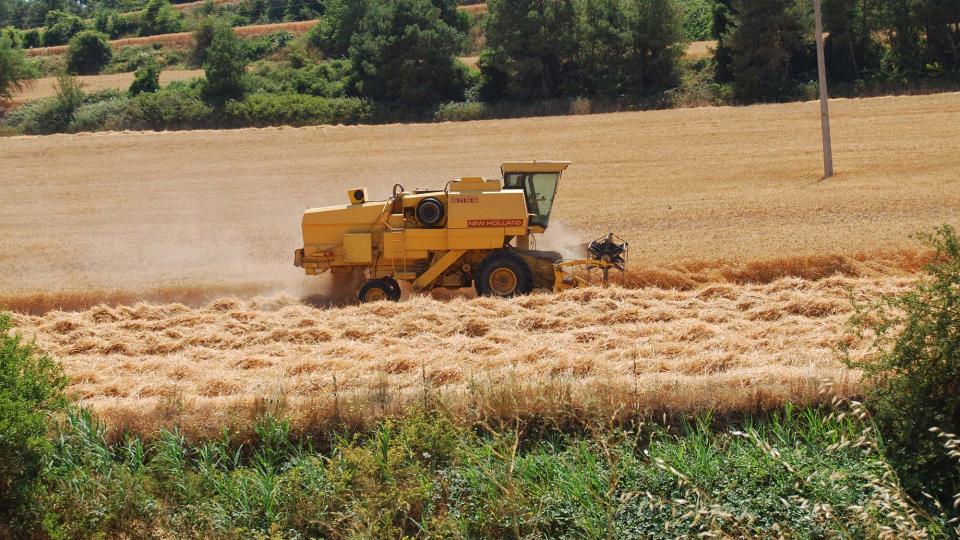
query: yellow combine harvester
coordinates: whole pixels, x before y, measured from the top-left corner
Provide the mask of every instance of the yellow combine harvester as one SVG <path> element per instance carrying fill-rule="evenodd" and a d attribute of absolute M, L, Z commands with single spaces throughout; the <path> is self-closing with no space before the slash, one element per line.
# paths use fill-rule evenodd
<path fill-rule="evenodd" d="M 367 278 L 359 291 L 360 302 L 400 299 L 400 281 L 410 282 L 414 291 L 424 291 L 439 287 L 451 289 L 474 286 L 478 294 L 503 297 L 525 294 L 539 288 L 557 291 L 588 283 L 589 269 L 601 269 L 605 283 L 610 269 L 624 270 L 628 245 L 611 233 L 587 246 L 591 259 L 563 260 L 558 252 L 531 250 L 531 236 L 546 232 L 559 179 L 569 162 L 535 161 L 502 164 L 502 179 L 467 177 L 452 181 L 442 190 L 406 192 L 400 184 L 394 185 L 392 197 L 382 201 L 368 201 L 366 187 L 348 190 L 349 205 L 309 209 L 304 213 L 302 227 L 304 247 L 295 251 L 295 265 L 303 268 L 308 275 L 318 275 L 328 271 Z M 577 275 L 573 273 L 577 268 L 588 270 Z"/>

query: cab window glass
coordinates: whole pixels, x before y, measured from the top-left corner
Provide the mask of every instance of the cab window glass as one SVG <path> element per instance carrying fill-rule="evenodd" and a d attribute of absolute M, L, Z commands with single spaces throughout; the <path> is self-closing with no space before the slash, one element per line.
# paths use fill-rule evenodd
<path fill-rule="evenodd" d="M 536 225 L 547 226 L 557 186 L 559 174 L 555 173 L 510 173 L 504 176 L 504 186 L 508 189 L 523 189 L 525 196 L 527 209 L 531 216 L 530 223 Z"/>

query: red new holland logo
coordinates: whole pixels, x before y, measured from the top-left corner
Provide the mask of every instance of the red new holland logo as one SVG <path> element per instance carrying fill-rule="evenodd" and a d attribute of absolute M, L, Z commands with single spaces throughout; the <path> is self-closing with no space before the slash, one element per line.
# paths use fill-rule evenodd
<path fill-rule="evenodd" d="M 473 220 L 467 220 L 467 226 L 471 228 L 487 228 L 510 227 L 518 227 L 523 226 L 523 219 L 475 219 Z"/>

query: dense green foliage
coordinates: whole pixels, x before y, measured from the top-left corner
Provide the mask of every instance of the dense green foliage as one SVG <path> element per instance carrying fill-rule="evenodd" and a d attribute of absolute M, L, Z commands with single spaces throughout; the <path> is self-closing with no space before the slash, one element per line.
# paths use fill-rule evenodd
<path fill-rule="evenodd" d="M 22 50 L 14 47 L 8 37 L 0 35 L 0 99 L 12 97 L 13 93 L 22 89 L 29 79 L 33 77 L 35 73 L 28 63 Z"/>
<path fill-rule="evenodd" d="M 358 94 L 376 100 L 388 101 L 412 108 L 448 100 L 461 99 L 467 82 L 466 68 L 454 59 L 464 45 L 466 35 L 443 20 L 442 11 L 429 0 L 396 0 L 388 3 L 371 3 L 352 38 L 348 53 L 353 71 L 353 84 Z"/>
<path fill-rule="evenodd" d="M 141 16 L 139 32 L 141 36 L 147 36 L 179 32 L 182 29 L 180 20 L 181 16 L 173 9 L 168 0 L 149 0 Z"/>
<path fill-rule="evenodd" d="M 151 93 L 160 90 L 160 79 L 161 65 L 152 57 L 146 57 L 141 66 L 136 70 L 134 80 L 129 88 L 129 93 L 134 96 L 146 92 Z"/>
<path fill-rule="evenodd" d="M 85 27 L 81 18 L 75 15 L 55 10 L 47 13 L 45 24 L 45 29 L 42 36 L 42 42 L 44 46 L 53 46 L 66 44 L 74 35 L 84 30 Z"/>
<path fill-rule="evenodd" d="M 745 422 L 740 431 L 714 432 L 707 419 L 679 431 L 647 426 L 636 432 L 598 426 L 588 434 L 529 437 L 521 426 L 475 431 L 456 426 L 439 412 L 416 411 L 404 419 L 383 421 L 373 432 L 312 440 L 293 437 L 288 422 L 267 417 L 254 427 L 252 440 L 226 430 L 220 439 L 191 444 L 174 430 L 158 433 L 150 443 L 129 435 L 112 444 L 94 417 L 82 410 L 71 415 L 55 441 L 55 453 L 46 472 L 47 493 L 39 502 L 47 532 L 59 538 L 134 537 L 169 533 L 181 538 L 534 538 L 677 538 L 705 534 L 723 537 L 876 537 L 881 526 L 890 526 L 896 535 L 943 532 L 949 514 L 905 519 L 917 506 L 903 495 L 878 450 L 878 442 L 868 425 L 849 415 L 843 420 L 810 410 L 799 414 L 789 408 L 761 422 Z"/>
<path fill-rule="evenodd" d="M 764 101 L 784 101 L 797 97 L 799 82 L 816 78 L 815 50 L 809 21 L 803 16 L 807 13 L 796 0 L 767 0 L 763 2 L 752 0 L 733 0 L 731 5 L 733 14 L 722 37 L 724 44 L 729 50 L 734 96 L 739 102 Z"/>
<path fill-rule="evenodd" d="M 206 60 L 204 66 L 206 79 L 203 91 L 204 98 L 210 103 L 221 105 L 228 100 L 242 98 L 244 91 L 242 80 L 245 70 L 247 60 L 239 40 L 231 28 L 225 25 L 219 25 L 215 29 L 209 46 L 206 50 Z"/>
<path fill-rule="evenodd" d="M 885 298 L 877 303 L 862 306 L 854 322 L 861 332 L 868 331 L 877 338 L 875 354 L 853 365 L 865 371 L 872 388 L 867 401 L 888 443 L 887 451 L 892 461 L 904 474 L 905 483 L 916 495 L 923 491 L 937 495 L 942 501 L 951 504 L 954 494 L 960 493 L 960 478 L 956 476 L 957 462 L 943 453 L 942 440 L 929 429 L 936 428 L 947 434 L 960 433 L 960 239 L 951 227 L 945 226 L 924 238 L 935 254 L 933 260 L 926 268 L 927 277 L 910 293 Z"/>
<path fill-rule="evenodd" d="M 485 24 L 488 48 L 481 55 L 480 66 L 483 77 L 482 97 L 490 101 L 544 99 L 572 96 L 609 96 L 646 94 L 675 85 L 678 79 L 678 61 L 685 50 L 681 11 L 673 0 L 561 0 L 554 2 L 539 2 L 528 0 L 494 0 L 488 3 L 489 11 Z"/>
<path fill-rule="evenodd" d="M 713 20 L 714 2 L 711 0 L 681 0 L 680 4 L 682 8 L 683 16 L 682 20 L 684 33 L 687 40 L 694 41 L 711 40 L 713 28 Z"/>
<path fill-rule="evenodd" d="M 112 57 L 112 50 L 105 35 L 95 31 L 84 31 L 74 36 L 70 41 L 67 56 L 67 69 L 72 73 L 83 75 L 97 74 L 109 63 Z"/>
<path fill-rule="evenodd" d="M 65 402 L 62 392 L 66 382 L 59 365 L 37 351 L 11 330 L 9 316 L 0 315 L 0 537 L 11 535 L 37 519 L 37 511 L 34 502 L 37 497 L 41 471 L 53 450 L 47 435 L 51 424 L 51 414 L 62 408 Z"/>

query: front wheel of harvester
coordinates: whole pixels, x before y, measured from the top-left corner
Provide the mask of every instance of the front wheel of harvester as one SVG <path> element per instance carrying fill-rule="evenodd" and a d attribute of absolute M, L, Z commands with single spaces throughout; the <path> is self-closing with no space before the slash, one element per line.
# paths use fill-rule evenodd
<path fill-rule="evenodd" d="M 394 293 L 399 292 L 399 285 L 394 289 L 395 283 L 391 283 L 383 279 L 374 279 L 366 282 L 361 288 L 359 292 L 358 297 L 361 303 L 365 303 L 384 300 L 390 300 L 395 301 L 400 297 Z"/>
<path fill-rule="evenodd" d="M 533 281 L 532 272 L 528 264 L 519 257 L 510 253 L 499 252 L 490 255 L 483 261 L 475 283 L 478 294 L 488 296 L 493 296 L 506 298 L 530 293 L 533 288 Z"/>
<path fill-rule="evenodd" d="M 391 293 L 389 299 L 393 301 L 399 301 L 401 297 L 401 289 L 399 284 L 397 280 L 391 276 L 386 276 L 382 279 L 389 284 L 391 288 Z"/>

